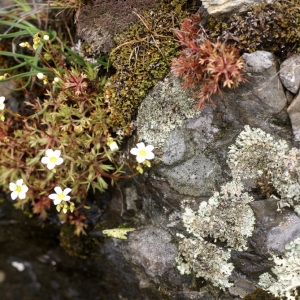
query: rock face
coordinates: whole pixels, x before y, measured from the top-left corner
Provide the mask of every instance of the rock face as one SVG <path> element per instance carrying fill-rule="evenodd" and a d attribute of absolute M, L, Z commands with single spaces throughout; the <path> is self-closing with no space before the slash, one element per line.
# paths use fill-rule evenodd
<path fill-rule="evenodd" d="M 295 94 L 299 91 L 300 83 L 300 55 L 296 54 L 290 57 L 283 62 L 280 67 L 280 78 L 282 83 L 285 87 L 288 90 L 292 93 Z"/>
<path fill-rule="evenodd" d="M 208 13 L 215 16 L 222 15 L 229 13 L 234 13 L 246 11 L 248 7 L 257 4 L 265 2 L 268 4 L 274 2 L 273 0 L 262 1 L 260 0 L 207 0 L 202 0 L 202 5 L 207 9 Z"/>
<path fill-rule="evenodd" d="M 285 88 L 293 94 L 297 94 L 290 105 L 287 110 L 290 118 L 293 130 L 295 140 L 300 142 L 300 98 L 298 93 L 300 85 L 300 55 L 293 55 L 287 59 L 281 64 L 280 69 L 280 78 Z"/>
<path fill-rule="evenodd" d="M 140 108 L 138 120 L 139 140 L 155 145 L 157 149 L 162 150 L 161 163 L 152 170 L 146 182 L 148 197 L 142 196 L 144 212 L 137 212 L 139 220 L 143 220 L 145 214 L 151 214 L 157 228 L 165 228 L 171 236 L 183 232 L 180 226 L 183 207 L 187 205 L 195 210 L 203 200 L 207 201 L 219 187 L 230 181 L 230 172 L 226 163 L 228 148 L 234 141 L 245 125 L 260 128 L 273 136 L 275 140 L 283 138 L 289 143 L 293 140 L 287 111 L 287 100 L 278 73 L 279 67 L 274 56 L 270 52 L 258 51 L 251 54 L 243 54 L 248 82 L 233 90 L 226 90 L 223 94 L 212 98 L 216 104 L 216 110 L 209 107 L 200 112 L 196 112 L 186 104 L 192 105 L 192 99 L 187 91 L 182 90 L 179 80 L 170 75 L 163 81 L 157 84 L 145 99 Z M 256 221 L 252 235 L 248 240 L 248 249 L 244 251 L 232 251 L 231 258 L 235 270 L 230 279 L 234 285 L 229 288 L 230 296 L 226 293 L 222 296 L 232 299 L 245 296 L 256 288 L 256 278 L 261 274 L 269 271 L 272 263 L 264 258 L 272 253 L 283 253 L 284 245 L 300 236 L 297 225 L 300 221 L 299 217 L 292 209 L 284 208 L 282 214 L 278 213 L 278 201 L 262 196 L 254 186 L 254 181 L 246 184 L 248 190 L 255 199 L 250 205 L 254 213 Z M 176 269 L 171 268 L 161 277 L 170 282 L 170 273 L 177 278 L 174 283 L 177 288 L 188 287 L 190 279 L 179 276 Z M 141 278 L 146 276 L 154 283 L 157 278 L 144 269 L 146 264 L 142 253 L 133 252 L 141 258 L 135 257 L 134 262 L 143 266 L 139 270 Z M 188 292 L 181 294 L 171 289 L 169 293 L 172 299 L 190 299 Z M 162 250 L 170 247 L 164 243 L 173 243 L 176 239 L 162 242 Z M 129 245 L 126 256 L 134 249 Z M 138 243 L 133 241 L 134 247 L 139 249 Z M 167 115 L 162 113 L 167 107 Z M 196 293 L 197 297 L 202 297 Z"/>

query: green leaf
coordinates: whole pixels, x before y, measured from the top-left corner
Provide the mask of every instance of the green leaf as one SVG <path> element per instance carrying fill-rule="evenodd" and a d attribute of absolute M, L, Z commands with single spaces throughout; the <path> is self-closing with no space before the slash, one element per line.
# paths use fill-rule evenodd
<path fill-rule="evenodd" d="M 127 235 L 126 237 L 127 232 L 130 232 L 136 230 L 135 228 L 117 228 L 113 229 L 109 229 L 103 230 L 103 234 L 107 235 L 107 236 L 119 239 L 127 239 Z"/>
<path fill-rule="evenodd" d="M 0 34 L 0 38 L 12 38 L 21 36 L 28 35 L 28 31 L 26 30 L 21 30 L 13 33 L 5 34 Z"/>

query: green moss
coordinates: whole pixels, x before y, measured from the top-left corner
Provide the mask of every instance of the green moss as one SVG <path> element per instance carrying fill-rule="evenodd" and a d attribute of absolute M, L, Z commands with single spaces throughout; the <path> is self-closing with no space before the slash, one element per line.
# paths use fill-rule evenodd
<path fill-rule="evenodd" d="M 115 41 L 117 45 L 110 53 L 110 58 L 117 72 L 109 79 L 105 89 L 106 100 L 109 104 L 111 111 L 111 118 L 114 126 L 123 128 L 126 134 L 130 132 L 130 123 L 136 115 L 138 107 L 149 89 L 159 80 L 165 77 L 168 73 L 170 69 L 171 60 L 177 53 L 178 44 L 173 35 L 172 29 L 177 27 L 186 14 L 182 8 L 184 0 L 172 1 L 172 4 L 161 3 L 158 7 L 139 16 L 141 21 L 137 24 L 131 26 L 126 33 L 116 36 Z"/>
<path fill-rule="evenodd" d="M 263 290 L 264 289 L 258 288 L 244 297 L 243 300 L 280 300 L 280 298 L 276 297 L 270 293 Z"/>
<path fill-rule="evenodd" d="M 230 41 L 239 40 L 238 44 L 247 52 L 253 52 L 259 50 L 263 50 L 272 52 L 283 59 L 292 52 L 299 51 L 300 23 L 300 7 L 290 1 L 277 1 L 272 4 L 262 4 L 251 7 L 248 12 L 240 15 L 235 14 L 225 21 L 221 21 L 210 17 L 208 23 L 208 28 L 212 36 L 217 37 L 222 35 Z"/>

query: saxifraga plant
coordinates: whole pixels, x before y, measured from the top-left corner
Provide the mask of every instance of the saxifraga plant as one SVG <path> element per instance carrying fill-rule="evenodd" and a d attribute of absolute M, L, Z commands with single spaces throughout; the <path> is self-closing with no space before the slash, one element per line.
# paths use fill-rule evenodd
<path fill-rule="evenodd" d="M 74 222 L 74 213 L 72 218 L 77 234 L 83 232 L 86 225 L 78 211 L 85 207 L 88 189 L 103 191 L 108 187 L 109 181 L 114 182 L 121 174 L 121 168 L 114 163 L 115 152 L 118 148 L 117 143 L 118 139 L 111 136 L 112 129 L 107 108 L 102 99 L 100 90 L 104 83 L 95 86 L 91 81 L 96 75 L 96 71 L 87 65 L 86 68 L 57 69 L 52 67 L 42 56 L 38 54 L 48 70 L 49 76 L 38 72 L 37 79 L 42 81 L 47 91 L 44 100 L 34 99 L 27 93 L 26 105 L 32 112 L 29 116 L 11 113 L 2 103 L 1 110 L 0 135 L 0 184 L 5 192 L 12 191 L 12 197 L 16 201 L 15 206 L 19 208 L 32 207 L 32 211 L 45 219 L 52 199 L 58 211 L 63 212 L 62 216 L 66 219 L 70 218 L 74 210 L 81 222 Z M 44 36 L 45 49 L 49 55 L 54 55 L 53 60 L 60 60 L 60 55 L 51 44 L 48 36 Z M 27 47 L 34 52 L 34 48 L 28 43 L 22 43 L 21 47 Z"/>
<path fill-rule="evenodd" d="M 197 91 L 194 96 L 200 101 L 194 106 L 199 109 L 208 101 L 214 105 L 211 96 L 214 94 L 221 93 L 221 88 L 226 87 L 231 88 L 235 88 L 241 83 L 247 81 L 243 75 L 244 69 L 244 63 L 239 54 L 239 49 L 234 45 L 218 42 L 212 42 L 200 24 L 201 17 L 198 13 L 197 15 L 193 15 L 182 23 L 180 30 L 174 31 L 183 49 L 180 52 L 180 57 L 172 59 L 172 70 L 174 74 L 183 78 L 185 88 L 190 88 Z"/>

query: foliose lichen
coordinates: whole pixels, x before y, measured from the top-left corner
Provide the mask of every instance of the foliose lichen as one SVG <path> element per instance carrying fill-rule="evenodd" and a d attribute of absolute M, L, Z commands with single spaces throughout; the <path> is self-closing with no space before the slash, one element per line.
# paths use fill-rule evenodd
<path fill-rule="evenodd" d="M 263 273 L 260 277 L 259 281 L 259 285 L 266 290 L 272 293 L 276 296 L 283 297 L 288 300 L 293 300 L 298 299 L 299 294 L 297 289 L 300 284 L 300 238 L 298 238 L 285 245 L 286 252 L 281 256 L 273 255 L 272 258 L 275 265 L 271 270 L 273 274 Z"/>
<path fill-rule="evenodd" d="M 177 235 L 182 238 L 179 244 L 179 253 L 176 261 L 178 265 L 178 268 L 181 274 L 190 274 L 194 272 L 196 277 L 202 277 L 210 281 L 215 285 L 223 289 L 227 288 L 234 285 L 228 281 L 234 267 L 233 264 L 228 262 L 230 258 L 230 250 L 226 250 L 219 247 L 214 244 L 205 241 L 201 238 L 188 238 L 183 235 Z"/>
<path fill-rule="evenodd" d="M 300 150 L 296 148 L 290 148 L 285 140 L 281 140 L 275 141 L 271 135 L 258 128 L 251 129 L 249 126 L 245 126 L 245 130 L 240 133 L 236 140 L 236 143 L 230 146 L 227 162 L 232 171 L 232 175 L 236 180 L 247 179 L 245 178 L 257 179 L 263 174 L 268 174 L 271 183 L 279 196 L 280 204 L 287 206 L 293 206 L 298 215 L 300 212 L 300 159 Z M 277 198 L 274 194 L 272 198 Z"/>
<path fill-rule="evenodd" d="M 187 206 L 182 217 L 183 223 L 187 230 L 193 236 L 187 239 L 184 235 L 179 235 L 182 239 L 179 245 L 179 254 L 177 260 L 179 271 L 183 274 L 190 274 L 192 269 L 198 277 L 203 277 L 222 289 L 232 286 L 229 279 L 233 269 L 233 265 L 229 261 L 231 248 L 240 251 L 247 249 L 247 238 L 252 235 L 255 221 L 254 215 L 252 210 L 248 203 L 254 200 L 247 192 L 244 192 L 244 185 L 239 181 L 233 181 L 222 186 L 220 192 L 215 192 L 213 196 L 207 201 L 201 202 L 197 213 Z M 214 243 L 222 242 L 227 246 L 227 250 L 214 244 Z M 213 244 L 204 239 L 208 239 L 213 238 Z"/>
<path fill-rule="evenodd" d="M 222 186 L 220 192 L 216 192 L 209 200 L 200 202 L 198 211 L 194 211 L 187 205 L 181 219 L 190 237 L 180 234 L 179 251 L 177 259 L 178 268 L 181 274 L 195 273 L 195 277 L 201 277 L 212 282 L 216 286 L 224 289 L 233 285 L 230 281 L 230 276 L 234 268 L 233 264 L 229 262 L 231 250 L 243 251 L 247 249 L 247 239 L 251 236 L 254 229 L 255 218 L 249 203 L 255 199 L 245 191 L 244 182 L 248 179 L 261 180 L 264 176 L 272 186 L 266 193 L 277 193 L 270 196 L 276 199 L 284 206 L 292 206 L 299 215 L 300 211 L 300 158 L 300 150 L 296 148 L 290 148 L 285 140 L 277 140 L 269 134 L 258 128 L 252 129 L 247 125 L 237 138 L 235 143 L 229 147 L 228 158 L 227 162 L 231 170 L 233 180 Z M 286 252 L 281 256 L 273 255 L 274 266 L 271 270 L 274 276 L 267 273 L 261 274 L 259 282 L 261 287 L 277 296 L 290 300 L 298 299 L 298 290 L 300 279 L 300 237 L 285 246 Z"/>

